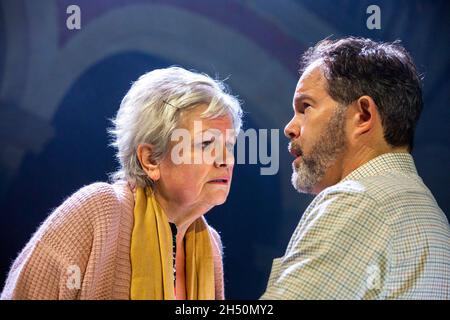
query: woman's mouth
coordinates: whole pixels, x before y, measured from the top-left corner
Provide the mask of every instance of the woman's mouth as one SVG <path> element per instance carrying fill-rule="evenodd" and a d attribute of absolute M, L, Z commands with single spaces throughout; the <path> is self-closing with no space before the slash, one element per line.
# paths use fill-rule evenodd
<path fill-rule="evenodd" d="M 214 179 L 207 182 L 213 184 L 218 184 L 225 185 L 229 183 L 229 178 L 216 178 L 218 179 Z"/>

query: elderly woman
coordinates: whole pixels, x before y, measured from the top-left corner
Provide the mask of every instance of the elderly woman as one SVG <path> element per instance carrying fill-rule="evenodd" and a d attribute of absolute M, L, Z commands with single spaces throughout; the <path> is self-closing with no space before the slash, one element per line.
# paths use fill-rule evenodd
<path fill-rule="evenodd" d="M 207 224 L 203 215 L 215 206 L 224 203 L 229 193 L 234 161 L 232 149 L 241 124 L 242 111 L 238 101 L 224 90 L 224 86 L 206 75 L 191 72 L 178 67 L 152 71 L 140 77 L 133 85 L 122 101 L 110 131 L 121 168 L 113 176 L 113 184 L 99 182 L 83 187 L 60 205 L 44 222 L 13 263 L 1 296 L 3 299 L 224 299 L 220 235 Z"/>

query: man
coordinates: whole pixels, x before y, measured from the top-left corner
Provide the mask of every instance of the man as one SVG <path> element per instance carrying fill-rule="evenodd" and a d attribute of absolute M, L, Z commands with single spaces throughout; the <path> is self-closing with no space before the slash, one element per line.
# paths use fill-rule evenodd
<path fill-rule="evenodd" d="M 318 194 L 305 212 L 291 239 L 284 256 L 274 261 L 267 289 L 261 299 L 450 299 L 450 230 L 448 221 L 429 190 L 418 175 L 411 154 L 415 127 L 422 108 L 422 97 L 420 79 L 410 55 L 399 43 L 381 43 L 366 39 L 351 37 L 335 41 L 323 40 L 303 55 L 301 74 L 293 98 L 294 116 L 285 129 L 285 135 L 290 139 L 289 150 L 294 157 L 292 182 L 298 192 Z"/>

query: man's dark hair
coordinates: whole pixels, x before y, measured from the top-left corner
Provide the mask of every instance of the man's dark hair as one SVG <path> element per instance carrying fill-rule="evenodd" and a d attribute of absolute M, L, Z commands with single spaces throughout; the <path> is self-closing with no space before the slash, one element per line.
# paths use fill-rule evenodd
<path fill-rule="evenodd" d="M 348 37 L 340 40 L 323 40 L 307 50 L 301 60 L 301 73 L 311 64 L 318 60 L 322 61 L 323 72 L 327 82 L 327 91 L 332 98 L 341 104 L 348 105 L 364 95 L 370 96 L 376 104 L 381 117 L 385 140 L 392 146 L 408 146 L 409 151 L 412 151 L 415 127 L 420 115 L 423 106 L 421 84 L 421 78 L 418 73 L 411 57 L 404 47 L 400 45 L 400 40 L 390 43 L 376 42 L 372 40 L 363 38 Z"/>

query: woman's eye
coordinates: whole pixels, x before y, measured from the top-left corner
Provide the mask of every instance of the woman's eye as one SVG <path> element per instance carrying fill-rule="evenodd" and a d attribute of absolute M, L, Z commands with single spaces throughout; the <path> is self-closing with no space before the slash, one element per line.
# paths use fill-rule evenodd
<path fill-rule="evenodd" d="M 202 148 L 204 149 L 206 148 L 213 143 L 213 140 L 210 140 L 202 142 Z"/>
<path fill-rule="evenodd" d="M 236 144 L 232 143 L 228 143 L 227 142 L 226 147 L 228 151 L 233 151 L 234 149 L 234 145 Z"/>

